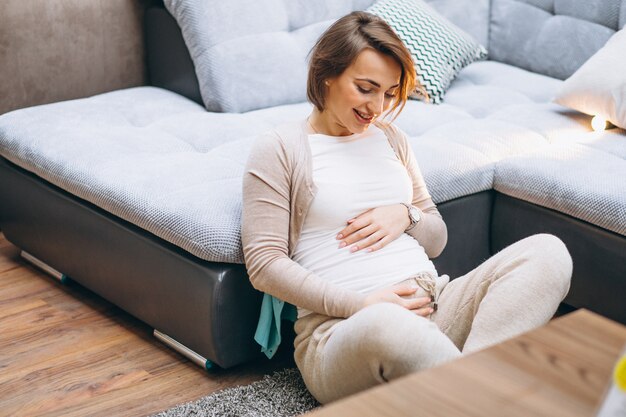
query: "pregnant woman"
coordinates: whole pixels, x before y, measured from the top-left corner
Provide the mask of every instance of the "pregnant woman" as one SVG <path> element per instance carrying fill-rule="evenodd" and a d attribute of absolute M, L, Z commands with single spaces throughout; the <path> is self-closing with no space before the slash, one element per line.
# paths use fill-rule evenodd
<path fill-rule="evenodd" d="M 573 262 L 564 244 L 556 237 L 546 234 L 531 236 L 502 250 L 472 271 L 449 282 L 448 276 L 440 275 L 429 258 L 439 256 L 447 241 L 447 228 L 429 194 L 406 135 L 390 122 L 402 109 L 417 82 L 410 53 L 384 20 L 364 12 L 354 12 L 338 20 L 322 35 L 311 52 L 307 87 L 308 97 L 314 108 L 306 120 L 278 127 L 258 138 L 250 155 L 244 176 L 242 234 L 244 254 L 250 279 L 255 288 L 297 306 L 295 361 L 309 390 L 322 404 L 416 371 L 430 368 L 545 324 L 551 318 L 569 290 Z"/>

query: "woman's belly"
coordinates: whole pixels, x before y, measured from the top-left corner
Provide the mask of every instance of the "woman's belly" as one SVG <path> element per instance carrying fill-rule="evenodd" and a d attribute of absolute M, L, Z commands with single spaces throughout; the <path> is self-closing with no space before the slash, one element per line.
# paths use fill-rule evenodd
<path fill-rule="evenodd" d="M 423 248 L 414 238 L 404 233 L 398 238 L 379 250 L 371 252 L 360 250 L 354 253 L 350 252 L 350 246 L 339 248 L 339 241 L 335 239 L 337 231 L 315 232 L 301 235 L 300 239 L 292 257 L 293 260 L 320 277 L 344 288 L 356 291 L 360 293 L 367 293 L 386 286 L 392 285 L 420 272 L 427 271 L 437 276 L 436 268 L 428 258 Z"/>

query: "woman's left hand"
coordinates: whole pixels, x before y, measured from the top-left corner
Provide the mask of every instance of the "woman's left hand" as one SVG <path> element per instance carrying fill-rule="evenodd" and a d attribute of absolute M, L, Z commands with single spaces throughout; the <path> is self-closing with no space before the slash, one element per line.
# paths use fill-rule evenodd
<path fill-rule="evenodd" d="M 336 238 L 340 241 L 340 248 L 352 245 L 349 251 L 354 252 L 365 249 L 369 252 L 378 250 L 397 238 L 403 233 L 410 224 L 407 208 L 401 204 L 393 204 L 395 205 L 384 206 L 371 209 L 347 221 L 348 226 L 341 230 Z"/>

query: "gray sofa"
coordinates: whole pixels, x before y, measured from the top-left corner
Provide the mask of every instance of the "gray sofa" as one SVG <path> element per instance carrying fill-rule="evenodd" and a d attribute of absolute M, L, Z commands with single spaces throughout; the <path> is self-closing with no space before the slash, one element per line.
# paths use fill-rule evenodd
<path fill-rule="evenodd" d="M 305 52 L 329 23 L 352 9 L 366 9 L 373 1 L 293 1 L 181 2 L 169 0 L 167 6 L 148 9 L 145 23 L 151 86 L 131 88 L 86 98 L 18 110 L 0 116 L 0 225 L 7 239 L 24 250 L 25 256 L 60 278 L 80 283 L 152 326 L 159 338 L 204 367 L 229 367 L 259 355 L 260 348 L 253 340 L 262 295 L 252 288 L 247 278 L 240 245 L 241 177 L 250 146 L 258 134 L 282 122 L 305 117 L 311 109 L 304 96 Z M 435 263 L 440 272 L 459 277 L 501 248 L 528 235 L 543 232 L 555 234 L 565 242 L 574 258 L 574 275 L 567 304 L 587 308 L 626 324 L 626 135 L 622 129 L 591 132 L 590 117 L 550 102 L 560 84 L 626 23 L 626 0 L 569 1 L 561 0 L 502 0 L 462 2 L 435 0 L 430 4 L 488 48 L 490 60 L 471 64 L 461 71 L 439 106 L 411 100 L 395 123 L 407 133 L 432 195 L 449 227 L 449 244 Z"/>

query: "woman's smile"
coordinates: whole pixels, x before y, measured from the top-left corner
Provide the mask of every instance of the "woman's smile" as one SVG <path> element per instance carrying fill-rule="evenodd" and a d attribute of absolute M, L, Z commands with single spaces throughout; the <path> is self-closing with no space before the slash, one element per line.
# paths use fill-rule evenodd
<path fill-rule="evenodd" d="M 353 109 L 354 112 L 358 122 L 363 124 L 368 125 L 374 120 L 374 116 L 373 115 L 369 115 L 369 116 L 365 113 L 361 112 L 356 109 Z"/>

